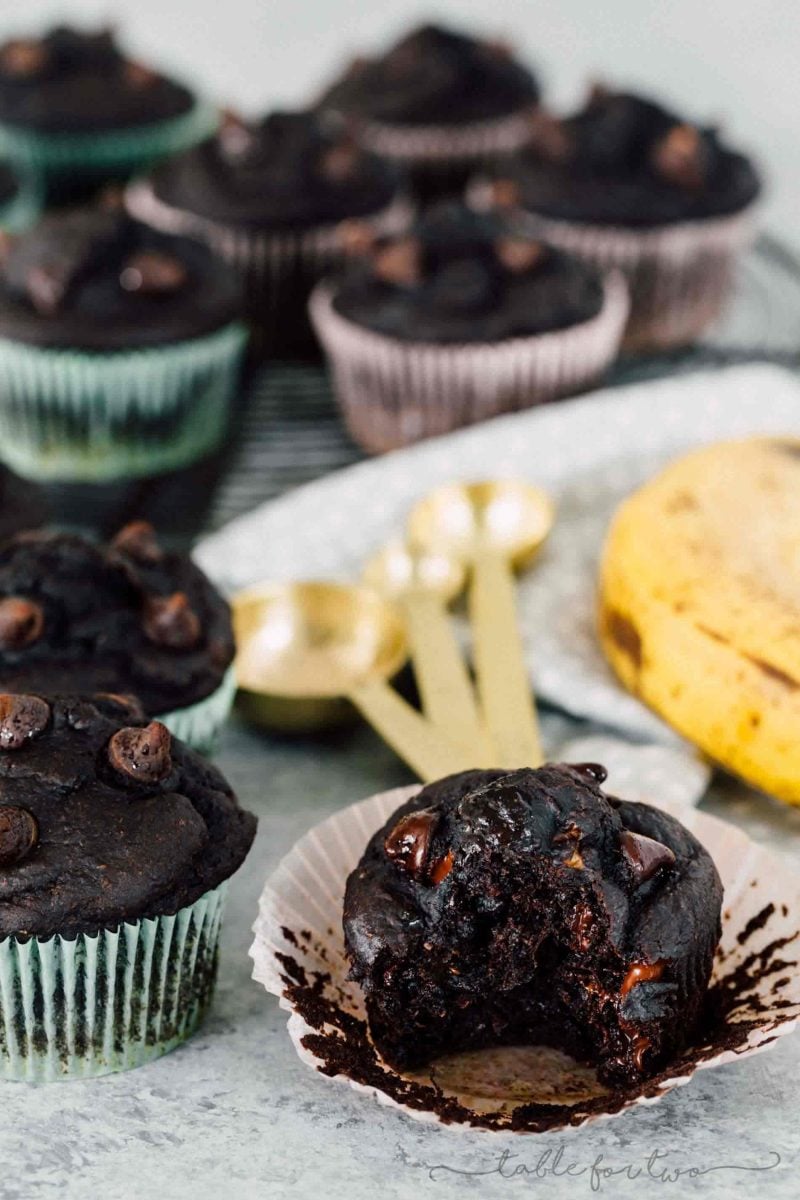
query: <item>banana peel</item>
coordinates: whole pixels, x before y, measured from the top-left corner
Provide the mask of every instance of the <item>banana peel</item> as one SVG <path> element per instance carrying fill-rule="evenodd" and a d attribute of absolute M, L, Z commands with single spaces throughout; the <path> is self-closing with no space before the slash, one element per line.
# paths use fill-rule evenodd
<path fill-rule="evenodd" d="M 713 760 L 755 786 L 791 804 L 800 805 L 800 439 L 764 438 L 713 445 L 676 461 L 622 504 L 610 527 L 601 562 L 599 586 L 599 635 L 606 657 L 624 685 Z"/>

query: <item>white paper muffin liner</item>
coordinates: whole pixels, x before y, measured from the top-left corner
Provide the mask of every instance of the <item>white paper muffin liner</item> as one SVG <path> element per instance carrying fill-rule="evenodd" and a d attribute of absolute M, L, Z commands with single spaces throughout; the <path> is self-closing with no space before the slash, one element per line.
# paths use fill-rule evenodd
<path fill-rule="evenodd" d="M 312 293 L 309 313 L 331 365 L 335 393 L 348 429 L 357 443 L 370 452 L 380 453 L 506 413 L 553 400 L 584 389 L 595 383 L 615 359 L 628 311 L 627 291 L 621 275 L 613 272 L 604 279 L 604 299 L 600 312 L 590 320 L 559 330 L 492 343 L 444 344 L 409 342 L 376 333 L 340 315 L 334 307 L 334 290 L 324 282 Z"/>
<path fill-rule="evenodd" d="M 288 1031 L 299 1057 L 308 1065 L 422 1121 L 511 1132 L 570 1127 L 613 1116 L 635 1105 L 655 1103 L 671 1089 L 689 1082 L 696 1069 L 720 1066 L 763 1050 L 794 1029 L 800 1004 L 800 881 L 792 868 L 729 823 L 681 805 L 673 811 L 713 855 L 725 887 L 722 940 L 712 975 L 712 986 L 735 988 L 735 1004 L 726 1021 L 724 1040 L 693 1047 L 662 1073 L 622 1097 L 603 1092 L 592 1072 L 555 1051 L 526 1047 L 453 1056 L 424 1071 L 404 1075 L 389 1068 L 375 1055 L 367 1072 L 335 1052 L 357 1042 L 369 1046 L 361 989 L 348 979 L 341 924 L 345 883 L 371 836 L 418 789 L 411 787 L 380 794 L 332 815 L 300 839 L 265 884 L 254 929 L 253 974 L 289 1013 Z M 542 1123 L 530 1122 L 530 1105 L 538 1109 Z M 551 1108 L 551 1117 L 541 1117 L 542 1105 Z"/>
<path fill-rule="evenodd" d="M 157 719 L 167 726 L 173 735 L 199 753 L 208 754 L 214 752 L 219 734 L 231 711 L 237 686 L 235 666 L 231 664 L 218 688 L 205 698 L 191 705 L 158 715 Z"/>
<path fill-rule="evenodd" d="M 642 230 L 593 226 L 554 220 L 533 214 L 526 215 L 532 233 L 604 270 L 617 269 L 623 272 L 629 287 L 631 307 L 623 345 L 630 350 L 667 349 L 695 342 L 720 316 L 731 293 L 737 259 L 754 239 L 755 227 L 752 207 L 736 215 L 681 223 L 661 228 Z"/>
<path fill-rule="evenodd" d="M 126 194 L 127 207 L 134 217 L 161 231 L 195 238 L 206 243 L 217 256 L 232 266 L 243 280 L 250 317 L 260 334 L 262 345 L 281 353 L 280 329 L 286 321 L 286 307 L 291 306 L 292 315 L 305 322 L 305 305 L 310 291 L 319 280 L 338 269 L 343 264 L 347 252 L 346 229 L 350 222 L 342 221 L 305 229 L 276 231 L 226 225 L 169 205 L 156 196 L 149 180 L 132 183 Z M 411 222 L 413 209 L 406 197 L 398 197 L 383 210 L 357 218 L 358 223 L 371 226 L 379 236 L 389 236 L 402 232 Z"/>
<path fill-rule="evenodd" d="M 135 1068 L 172 1050 L 196 1031 L 214 994 L 219 935 L 227 891 L 226 882 L 176 913 L 128 923 L 90 935 L 21 940 L 13 937 L 0 941 L 0 1079 L 37 1083 L 94 1077 Z"/>

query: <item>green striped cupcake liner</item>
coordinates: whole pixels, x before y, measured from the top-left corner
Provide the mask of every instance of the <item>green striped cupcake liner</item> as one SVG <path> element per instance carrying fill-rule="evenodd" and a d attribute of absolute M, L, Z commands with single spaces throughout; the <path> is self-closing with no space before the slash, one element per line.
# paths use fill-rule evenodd
<path fill-rule="evenodd" d="M 187 113 L 162 121 L 99 133 L 49 133 L 28 129 L 22 126 L 0 123 L 0 152 L 13 162 L 32 169 L 47 181 L 65 175 L 83 175 L 100 180 L 107 175 L 128 176 L 145 171 L 157 161 L 191 147 L 213 133 L 218 124 L 219 114 L 215 106 L 199 100 Z"/>
<path fill-rule="evenodd" d="M 94 1077 L 138 1067 L 174 1049 L 196 1031 L 212 1000 L 216 976 L 220 927 L 228 885 L 224 883 L 173 915 L 146 919 L 89 935 L 22 940 L 12 937 L 0 942 L 0 1078 L 17 1081 L 46 1082 Z"/>
<path fill-rule="evenodd" d="M 231 402 L 238 383 L 247 334 L 245 326 L 237 321 L 212 334 L 175 344 L 124 351 L 97 352 L 43 348 L 0 338 L 0 459 L 20 475 L 38 481 L 59 480 L 99 482 L 159 473 L 185 466 L 211 452 L 224 439 Z"/>
<path fill-rule="evenodd" d="M 168 728 L 173 735 L 199 753 L 210 754 L 215 750 L 218 736 L 230 713 L 237 687 L 235 669 L 232 664 L 228 669 L 219 687 L 206 698 L 194 704 L 157 717 Z"/>

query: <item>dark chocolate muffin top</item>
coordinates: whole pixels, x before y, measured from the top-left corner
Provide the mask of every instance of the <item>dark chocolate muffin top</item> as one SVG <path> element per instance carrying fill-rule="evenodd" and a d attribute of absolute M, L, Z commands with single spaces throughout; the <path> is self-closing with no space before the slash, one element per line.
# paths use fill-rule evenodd
<path fill-rule="evenodd" d="M 361 118 L 393 125 L 425 126 L 460 125 L 509 116 L 536 104 L 540 92 L 533 74 L 514 59 L 511 48 L 504 43 L 480 40 L 436 25 L 427 25 L 410 32 L 381 57 L 356 59 L 344 74 L 321 98 L 320 106 Z"/>
<path fill-rule="evenodd" d="M 543 216 L 591 224 L 650 227 L 681 221 L 737 213 L 757 198 L 761 185 L 750 160 L 724 146 L 715 129 L 692 125 L 648 99 L 595 86 L 583 110 L 563 121 L 540 114 L 532 151 L 509 164 L 507 172 L 524 207 Z"/>
<path fill-rule="evenodd" d="M 243 861 L 254 839 L 256 818 L 241 809 L 221 773 L 177 740 L 159 722 L 146 723 L 134 702 L 115 696 L 87 698 L 2 694 L 0 698 L 0 936 L 71 936 L 149 917 L 173 914 L 231 876 Z"/>
<path fill-rule="evenodd" d="M 238 316 L 241 303 L 240 286 L 230 269 L 196 241 L 155 232 L 110 204 L 49 214 L 11 242 L 0 266 L 0 336 L 44 347 L 95 350 L 123 350 L 164 344 L 200 336 L 220 329 Z"/>
<path fill-rule="evenodd" d="M 344 928 L 352 975 L 365 989 L 371 1031 L 381 1053 L 393 1064 L 414 1065 L 453 1050 L 541 1041 L 597 1064 L 604 1080 L 635 1080 L 687 1036 L 702 1001 L 720 931 L 721 883 L 709 854 L 677 820 L 651 806 L 619 800 L 603 793 L 604 769 L 592 763 L 577 766 L 547 765 L 537 770 L 467 772 L 425 787 L 394 814 L 372 838 L 345 891 Z"/>
<path fill-rule="evenodd" d="M 339 120 L 310 112 L 273 112 L 257 122 L 249 124 L 231 116 L 224 120 L 217 135 L 156 168 L 152 180 L 154 194 L 164 203 L 216 222 L 269 228 L 294 228 L 317 225 L 374 214 L 389 205 L 398 190 L 399 178 L 394 166 L 359 148 Z"/>
<path fill-rule="evenodd" d="M 124 56 L 116 44 L 112 31 L 105 29 L 90 33 L 60 25 L 40 38 L 17 38 L 0 45 L 0 121 L 44 133 L 95 133 L 150 124 L 185 114 L 193 107 L 194 97 L 187 88 Z"/>
<path fill-rule="evenodd" d="M 136 695 L 148 715 L 157 715 L 188 706 L 210 695 L 219 686 L 233 658 L 234 644 L 228 605 L 188 557 L 161 548 L 151 527 L 143 521 L 127 525 L 109 545 L 96 544 L 78 536 L 45 531 L 19 534 L 0 545 L 0 691 L 52 694 L 110 692 Z"/>
<path fill-rule="evenodd" d="M 603 306 L 602 278 L 592 267 L 534 239 L 498 214 L 479 214 L 455 202 L 445 202 L 428 211 L 408 235 L 375 241 L 356 258 L 338 281 L 333 302 L 337 312 L 356 323 L 381 334 L 412 341 L 439 343 L 494 342 L 568 327 L 594 317 Z"/>

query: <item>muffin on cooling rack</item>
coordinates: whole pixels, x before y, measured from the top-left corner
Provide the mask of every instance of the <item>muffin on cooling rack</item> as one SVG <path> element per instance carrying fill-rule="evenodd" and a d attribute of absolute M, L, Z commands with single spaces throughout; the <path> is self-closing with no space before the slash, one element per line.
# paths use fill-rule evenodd
<path fill-rule="evenodd" d="M 715 129 L 694 124 L 653 102 L 631 94 L 594 87 L 584 109 L 563 120 L 540 118 L 535 149 L 503 166 L 490 194 L 500 205 L 515 204 L 528 215 L 531 231 L 602 269 L 619 268 L 626 276 L 631 296 L 631 312 L 625 342 L 630 349 L 666 348 L 694 341 L 717 319 L 730 293 L 737 258 L 753 238 L 753 208 L 760 189 L 759 177 L 749 159 L 725 145 Z"/>
<path fill-rule="evenodd" d="M 372 241 L 338 278 L 322 283 L 311 296 L 310 313 L 332 368 L 335 392 L 351 435 L 368 451 L 379 452 L 574 392 L 598 380 L 615 356 L 627 312 L 625 284 L 534 238 L 522 226 L 495 214 L 480 214 L 454 202 L 442 202 L 424 215 L 409 234 Z"/>
<path fill-rule="evenodd" d="M 427 24 L 407 34 L 381 56 L 356 58 L 316 103 L 349 119 L 362 145 L 398 163 L 408 173 L 418 196 L 425 201 L 462 190 L 471 172 L 500 155 L 517 151 L 529 141 L 532 130 L 531 118 L 538 104 L 539 88 L 533 73 L 517 61 L 507 43 L 476 38 L 462 32 Z"/>
<path fill-rule="evenodd" d="M 199 238 L 240 272 L 244 282 L 248 311 L 257 350 L 279 357 L 302 357 L 316 352 L 306 312 L 309 292 L 318 280 L 342 261 L 352 221 L 368 222 L 377 230 L 387 232 L 406 226 L 410 212 L 401 192 L 401 177 L 394 166 L 359 148 L 341 122 L 312 113 L 276 112 L 248 125 L 230 116 L 215 137 L 162 165 L 150 178 L 130 187 L 128 204 L 134 215 L 160 229 Z"/>

